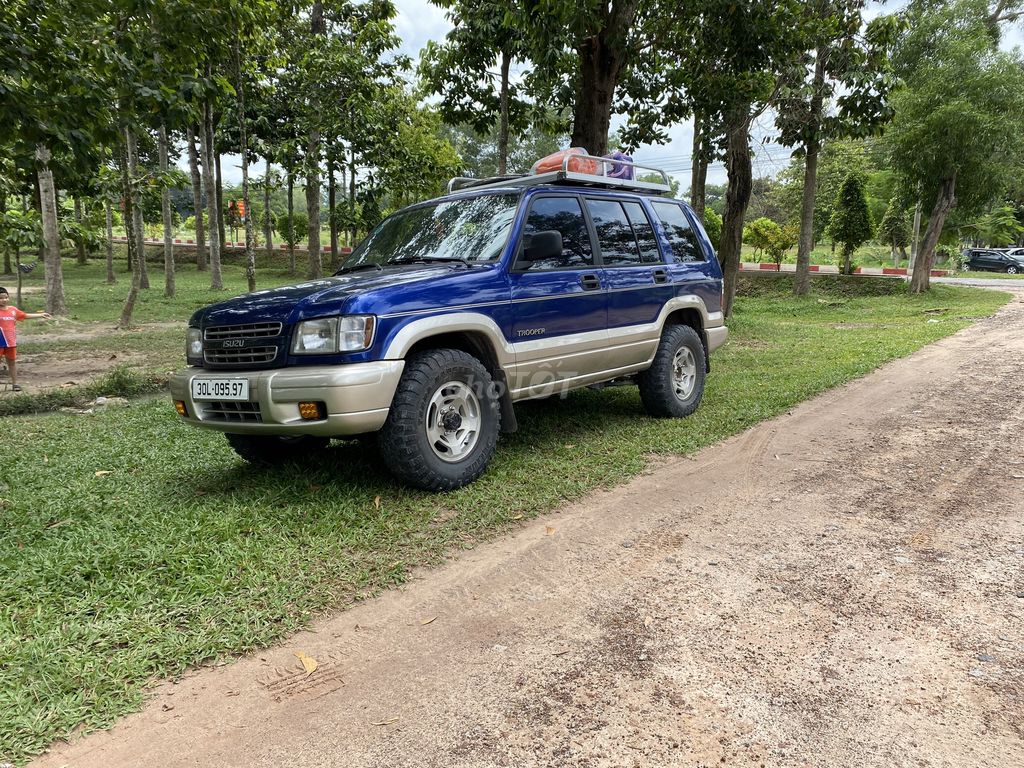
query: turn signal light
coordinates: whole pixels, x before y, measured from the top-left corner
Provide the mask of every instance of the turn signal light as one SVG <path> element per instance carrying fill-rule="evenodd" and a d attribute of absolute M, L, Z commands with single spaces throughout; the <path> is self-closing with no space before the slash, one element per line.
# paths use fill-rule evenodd
<path fill-rule="evenodd" d="M 187 417 L 187 412 L 184 401 L 176 400 L 174 402 L 175 408 L 178 414 L 183 417 Z"/>
<path fill-rule="evenodd" d="M 324 404 L 320 402 L 300 402 L 298 405 L 301 418 L 305 420 L 318 420 L 324 418 Z"/>

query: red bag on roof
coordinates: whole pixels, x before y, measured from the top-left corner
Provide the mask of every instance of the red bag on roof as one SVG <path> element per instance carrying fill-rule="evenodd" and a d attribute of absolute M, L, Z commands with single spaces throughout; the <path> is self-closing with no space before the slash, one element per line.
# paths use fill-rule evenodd
<path fill-rule="evenodd" d="M 538 160 L 531 169 L 531 174 L 537 174 L 562 170 L 565 157 L 570 156 L 566 169 L 571 172 L 590 174 L 598 174 L 598 161 L 585 157 L 573 157 L 578 155 L 587 156 L 587 151 L 583 148 L 575 147 L 554 153 Z"/>

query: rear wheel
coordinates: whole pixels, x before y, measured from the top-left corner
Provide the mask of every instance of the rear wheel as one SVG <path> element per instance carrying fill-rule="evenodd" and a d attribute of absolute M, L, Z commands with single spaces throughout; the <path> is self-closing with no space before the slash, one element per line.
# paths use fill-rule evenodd
<path fill-rule="evenodd" d="M 645 408 L 650 415 L 658 417 L 682 417 L 690 415 L 697 409 L 704 389 L 706 366 L 705 350 L 699 335 L 692 327 L 684 325 L 675 325 L 665 328 L 651 367 L 638 376 L 639 391 Z"/>
<path fill-rule="evenodd" d="M 320 452 L 328 446 L 330 438 L 305 435 L 299 436 L 275 436 L 226 433 L 225 437 L 232 448 L 240 457 L 251 463 L 266 466 L 278 465 L 303 459 Z"/>
<path fill-rule="evenodd" d="M 452 490 L 468 484 L 483 474 L 495 450 L 500 426 L 500 408 L 489 373 L 479 360 L 460 350 L 426 350 L 408 359 L 386 421 L 379 434 L 379 444 L 382 457 L 389 470 L 405 483 L 421 489 L 435 491 Z"/>

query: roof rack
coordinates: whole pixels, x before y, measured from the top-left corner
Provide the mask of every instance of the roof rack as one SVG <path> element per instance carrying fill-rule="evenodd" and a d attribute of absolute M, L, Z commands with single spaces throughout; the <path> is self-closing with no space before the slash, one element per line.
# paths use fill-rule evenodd
<path fill-rule="evenodd" d="M 671 192 L 671 184 L 665 171 L 633 162 L 589 155 L 575 154 L 564 156 L 560 170 L 536 174 L 499 176 L 479 179 L 464 177 L 455 177 L 450 180 L 447 187 L 448 193 L 471 188 L 476 189 L 518 187 L 527 187 L 545 184 L 566 184 L 652 192 L 660 194 Z M 607 175 L 618 170 L 622 166 L 630 166 L 633 170 L 633 177 L 640 170 L 660 175 L 663 181 L 659 182 L 617 178 Z M 600 173 L 590 174 L 567 170 L 571 161 L 592 160 L 597 162 Z"/>

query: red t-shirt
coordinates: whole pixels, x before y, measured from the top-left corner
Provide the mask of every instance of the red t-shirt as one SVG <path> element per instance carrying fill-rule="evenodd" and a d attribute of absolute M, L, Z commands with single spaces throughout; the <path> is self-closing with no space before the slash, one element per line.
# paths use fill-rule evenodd
<path fill-rule="evenodd" d="M 0 308 L 0 348 L 12 347 L 16 347 L 16 322 L 23 320 L 27 317 L 26 313 L 11 305 Z"/>

